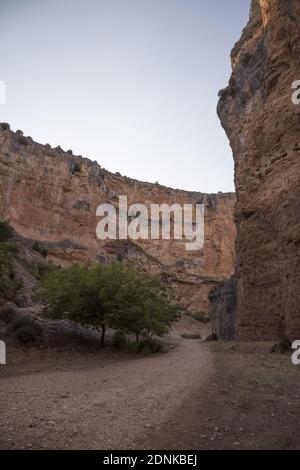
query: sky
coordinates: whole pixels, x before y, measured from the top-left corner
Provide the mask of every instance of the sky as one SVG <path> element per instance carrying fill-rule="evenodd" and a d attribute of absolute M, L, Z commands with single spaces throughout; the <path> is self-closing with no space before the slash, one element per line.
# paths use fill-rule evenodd
<path fill-rule="evenodd" d="M 232 153 L 226 136 L 219 122 L 216 111 L 219 90 L 227 86 L 231 71 L 230 53 L 248 19 L 250 0 L 4 0 L 0 0 L 0 79 L 6 84 L 6 103 L 0 105 L 0 121 L 9 122 L 13 130 L 20 130 L 40 143 L 58 146 L 96 161 L 107 170 L 144 181 L 155 182 L 174 188 L 204 192 L 234 191 Z"/>

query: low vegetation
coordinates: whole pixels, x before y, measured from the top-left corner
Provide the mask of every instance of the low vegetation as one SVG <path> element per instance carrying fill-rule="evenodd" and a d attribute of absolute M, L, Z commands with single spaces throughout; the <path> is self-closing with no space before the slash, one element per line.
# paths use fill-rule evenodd
<path fill-rule="evenodd" d="M 117 332 L 113 340 L 116 346 L 126 342 L 126 335 L 134 335 L 138 349 L 151 352 L 157 347 L 152 338 L 154 334 L 160 336 L 167 332 L 169 327 L 179 316 L 179 308 L 169 303 L 169 293 L 159 277 L 119 264 L 115 263 L 110 265 L 86 265 L 74 264 L 67 268 L 62 268 L 49 273 L 42 281 L 42 287 L 39 293 L 39 297 L 45 304 L 44 314 L 48 317 L 54 319 L 67 319 L 85 325 L 91 325 L 101 330 L 101 343 L 104 344 L 107 329 L 111 328 Z"/>
<path fill-rule="evenodd" d="M 13 300 L 17 292 L 21 286 L 21 282 L 15 278 L 13 268 L 14 254 L 16 249 L 15 245 L 10 241 L 13 235 L 13 231 L 9 225 L 5 222 L 0 222 L 0 304 L 4 304 L 2 303 Z"/>
<path fill-rule="evenodd" d="M 25 344 L 30 344 L 35 342 L 42 337 L 42 329 L 38 322 L 31 316 L 24 314 L 19 313 L 13 304 L 5 304 L 0 309 L 0 322 L 6 326 L 5 333 L 19 342 Z"/>
<path fill-rule="evenodd" d="M 42 329 L 40 325 L 36 321 L 29 317 L 24 315 L 20 315 L 15 318 L 9 325 L 7 331 L 8 334 L 13 337 L 18 341 L 24 344 L 31 344 L 35 342 L 42 337 Z"/>
<path fill-rule="evenodd" d="M 6 242 L 10 240 L 12 238 L 13 234 L 13 230 L 9 225 L 7 222 L 0 221 L 0 243 Z"/>
<path fill-rule="evenodd" d="M 47 274 L 57 269 L 55 265 L 53 263 L 45 261 L 44 262 L 36 261 L 35 261 L 30 264 L 27 267 L 29 273 L 38 280 L 40 280 L 44 278 Z"/>
<path fill-rule="evenodd" d="M 32 247 L 34 251 L 35 251 L 45 258 L 46 258 L 48 254 L 48 250 L 44 247 L 38 242 L 34 242 L 33 247 Z"/>
<path fill-rule="evenodd" d="M 183 334 L 181 335 L 183 339 L 195 340 L 199 340 L 201 339 L 201 335 L 197 334 Z"/>
<path fill-rule="evenodd" d="M 14 306 L 10 304 L 5 304 L 7 305 L 3 305 L 0 309 L 0 321 L 4 323 L 5 325 L 9 325 L 12 321 L 16 319 L 17 315 L 17 314 L 16 310 Z"/>
<path fill-rule="evenodd" d="M 215 333 L 213 333 L 209 335 L 206 339 L 206 341 L 211 342 L 218 341 L 218 335 Z"/>
<path fill-rule="evenodd" d="M 162 344 L 153 338 L 149 337 L 143 338 L 137 341 L 132 341 L 129 336 L 120 330 L 115 332 L 112 338 L 112 344 L 115 348 L 124 350 L 130 352 L 148 354 L 156 353 L 162 350 Z"/>
<path fill-rule="evenodd" d="M 283 337 L 279 342 L 273 345 L 270 351 L 272 353 L 279 353 L 284 354 L 287 352 L 291 352 L 292 350 L 292 345 L 290 339 L 286 337 Z"/>

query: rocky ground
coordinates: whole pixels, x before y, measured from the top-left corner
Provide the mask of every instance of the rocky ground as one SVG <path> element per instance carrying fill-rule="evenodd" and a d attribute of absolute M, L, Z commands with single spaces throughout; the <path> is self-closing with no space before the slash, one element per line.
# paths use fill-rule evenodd
<path fill-rule="evenodd" d="M 148 356 L 102 350 L 66 349 L 20 349 L 12 346 L 8 348 L 8 364 L 0 367 L 0 429 L 0 449 L 114 449 L 155 449 L 223 449 L 300 448 L 299 420 L 300 412 L 299 405 L 300 393 L 298 389 L 300 369 L 291 364 L 290 355 L 270 354 L 270 343 L 211 343 L 194 340 L 183 339 L 180 334 L 188 332 L 191 325 L 186 322 L 182 324 L 164 340 L 167 352 Z"/>

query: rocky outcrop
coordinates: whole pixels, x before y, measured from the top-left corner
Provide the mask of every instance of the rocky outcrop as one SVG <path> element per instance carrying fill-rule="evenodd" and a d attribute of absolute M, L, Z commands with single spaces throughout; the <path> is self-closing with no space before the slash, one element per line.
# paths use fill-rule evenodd
<path fill-rule="evenodd" d="M 292 103 L 292 83 L 300 78 L 300 4 L 298 0 L 254 0 L 251 5 L 250 20 L 239 41 L 233 49 L 231 58 L 233 71 L 228 88 L 221 91 L 218 112 L 223 126 L 230 140 L 234 156 L 237 203 L 235 216 L 237 227 L 237 261 L 236 265 L 238 332 L 240 339 L 271 339 L 285 335 L 292 339 L 300 337 L 300 122 L 300 106 Z"/>
<path fill-rule="evenodd" d="M 212 334 L 217 338 L 226 341 L 235 339 L 236 335 L 236 283 L 233 275 L 231 278 L 213 289 L 209 295 L 210 304 L 209 315 L 212 321 Z"/>
<path fill-rule="evenodd" d="M 154 184 L 144 183 L 106 171 L 96 162 L 74 155 L 71 151 L 65 152 L 59 147 L 54 149 L 47 145 L 38 144 L 28 137 L 23 136 L 22 132 L 12 132 L 7 124 L 1 124 L 0 129 L 0 219 L 9 221 L 19 235 L 30 241 L 33 247 L 34 242 L 38 242 L 39 248 L 48 254 L 47 258 L 61 265 L 67 265 L 74 261 L 85 262 L 90 260 L 101 263 L 106 263 L 116 260 L 123 262 L 132 262 L 137 266 L 159 274 L 175 287 L 174 293 L 175 300 L 191 311 L 208 311 L 208 294 L 219 282 L 229 277 L 234 269 L 234 243 L 236 232 L 233 216 L 235 201 L 235 194 L 207 194 L 177 190 Z M 96 216 L 96 209 L 101 203 L 109 202 L 118 208 L 118 195 L 128 195 L 128 205 L 135 203 L 142 203 L 149 207 L 151 203 L 182 204 L 204 203 L 205 207 L 205 240 L 204 249 L 197 251 L 186 251 L 185 246 L 186 240 L 115 240 L 99 241 L 96 236 L 96 227 L 99 220 Z"/>

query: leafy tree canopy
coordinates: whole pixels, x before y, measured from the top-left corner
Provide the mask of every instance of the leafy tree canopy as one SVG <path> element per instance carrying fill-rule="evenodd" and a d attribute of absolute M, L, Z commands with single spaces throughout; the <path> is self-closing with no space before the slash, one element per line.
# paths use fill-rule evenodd
<path fill-rule="evenodd" d="M 101 328 L 102 332 L 102 342 L 104 342 L 105 330 L 109 327 L 130 334 L 135 334 L 138 340 L 140 335 L 148 336 L 161 335 L 167 332 L 168 328 L 178 317 L 178 308 L 170 304 L 168 291 L 159 277 L 116 263 L 109 265 L 86 265 L 74 264 L 67 268 L 62 268 L 50 273 L 42 283 L 40 297 L 46 304 L 45 314 L 53 318 L 66 318 L 73 321 Z"/>

